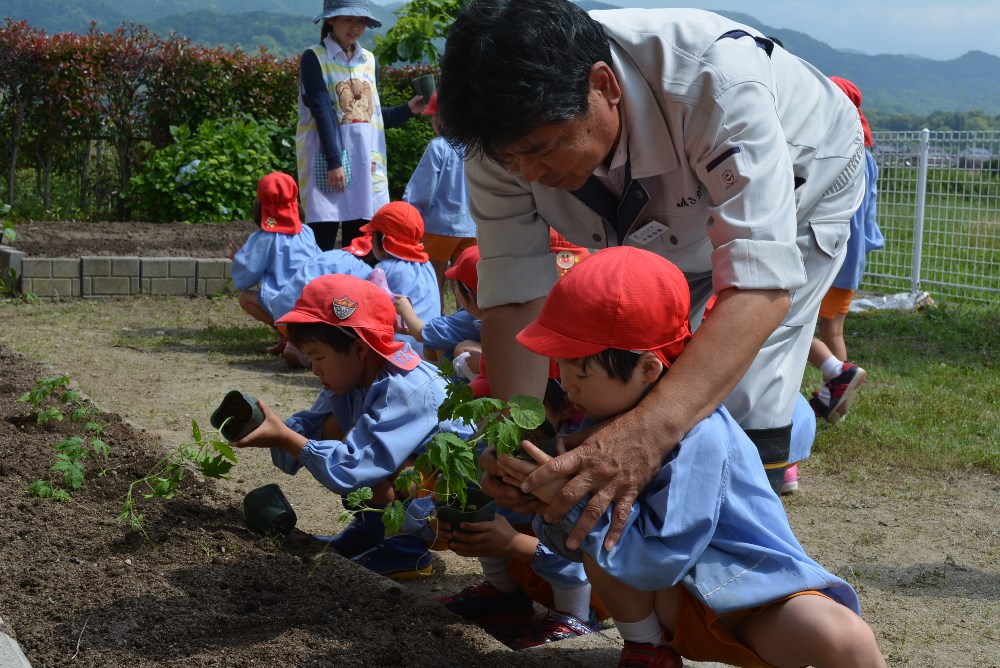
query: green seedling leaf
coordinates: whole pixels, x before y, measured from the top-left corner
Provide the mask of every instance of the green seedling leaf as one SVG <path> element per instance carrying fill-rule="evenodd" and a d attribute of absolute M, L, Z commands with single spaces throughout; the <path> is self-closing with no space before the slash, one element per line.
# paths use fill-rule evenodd
<path fill-rule="evenodd" d="M 106 461 L 108 458 L 110 451 L 110 447 L 102 440 L 96 437 L 91 439 L 91 448 L 94 452 L 102 457 Z"/>
<path fill-rule="evenodd" d="M 54 489 L 48 481 L 42 480 L 35 480 L 29 487 L 29 493 L 34 496 L 40 498 L 49 498 L 53 496 Z"/>
<path fill-rule="evenodd" d="M 212 448 L 221 455 L 235 464 L 237 460 L 233 449 L 228 442 L 219 440 L 213 440 L 211 443 Z"/>
<path fill-rule="evenodd" d="M 56 451 L 72 459 L 76 459 L 86 454 L 84 446 L 84 441 L 80 436 L 67 437 L 67 438 L 53 446 Z"/>
<path fill-rule="evenodd" d="M 382 521 L 385 531 L 385 536 L 390 536 L 399 532 L 403 525 L 406 513 L 404 504 L 400 500 L 395 500 L 384 509 L 382 516 Z"/>
<path fill-rule="evenodd" d="M 371 500 L 373 497 L 373 493 L 370 487 L 363 487 L 355 491 L 351 492 L 347 495 L 347 506 L 354 508 L 360 508 L 365 506 L 367 501 Z"/>
<path fill-rule="evenodd" d="M 88 416 L 90 412 L 89 409 L 82 407 L 77 407 L 71 411 L 70 416 L 71 422 L 78 422 Z M 93 422 L 88 424 L 94 424 Z M 87 428 L 85 425 L 85 429 Z"/>
<path fill-rule="evenodd" d="M 75 491 L 80 489 L 84 480 L 84 472 L 81 464 L 74 461 L 63 471 L 63 482 L 66 486 Z M 56 465 L 54 465 L 52 470 L 56 470 Z"/>
<path fill-rule="evenodd" d="M 511 398 L 509 403 L 511 419 L 520 427 L 527 430 L 533 429 L 541 425 L 545 418 L 545 410 L 542 401 L 537 398 L 528 396 L 519 395 Z"/>
<path fill-rule="evenodd" d="M 192 434 L 193 440 L 197 443 L 201 443 L 202 439 L 202 436 L 200 428 L 196 420 L 192 419 Z"/>
<path fill-rule="evenodd" d="M 415 469 L 405 469 L 396 478 L 393 483 L 394 489 L 401 494 L 405 496 L 409 494 L 411 489 L 419 487 L 422 481 L 422 477 L 419 471 Z"/>
<path fill-rule="evenodd" d="M 228 461 L 225 455 L 221 454 L 209 459 L 204 459 L 198 462 L 198 468 L 202 474 L 209 478 L 222 479 L 226 478 L 226 474 L 232 469 L 234 462 Z"/>
<path fill-rule="evenodd" d="M 508 456 L 514 453 L 520 446 L 520 440 L 521 430 L 513 420 L 501 420 L 492 425 L 486 435 L 486 439 L 494 445 L 498 456 Z"/>
<path fill-rule="evenodd" d="M 57 488 L 53 490 L 52 499 L 58 502 L 66 502 L 71 499 L 71 495 L 67 491 L 62 489 Z"/>

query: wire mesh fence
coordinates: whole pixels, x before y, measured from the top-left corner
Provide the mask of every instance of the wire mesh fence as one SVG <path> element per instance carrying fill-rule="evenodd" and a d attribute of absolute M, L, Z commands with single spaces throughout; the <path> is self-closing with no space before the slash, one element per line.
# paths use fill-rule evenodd
<path fill-rule="evenodd" d="M 934 297 L 959 301 L 987 302 L 1000 300 L 1000 132 L 922 132 L 874 132 L 872 152 L 879 167 L 877 210 L 877 222 L 886 240 L 886 248 L 869 254 L 862 289 L 883 292 L 930 292 Z"/>

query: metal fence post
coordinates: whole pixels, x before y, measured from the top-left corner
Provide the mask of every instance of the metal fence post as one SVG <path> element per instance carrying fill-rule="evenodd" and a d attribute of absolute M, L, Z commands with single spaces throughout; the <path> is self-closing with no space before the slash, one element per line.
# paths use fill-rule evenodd
<path fill-rule="evenodd" d="M 913 244 L 913 256 L 910 281 L 911 293 L 916 295 L 920 290 L 922 247 L 926 201 L 929 149 L 929 140 L 930 130 L 925 128 L 921 132 L 919 142 L 917 197 L 915 213 Z"/>

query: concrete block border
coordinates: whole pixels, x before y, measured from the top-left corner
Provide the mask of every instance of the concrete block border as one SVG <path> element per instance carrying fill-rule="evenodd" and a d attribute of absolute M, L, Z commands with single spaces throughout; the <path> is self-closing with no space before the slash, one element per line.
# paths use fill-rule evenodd
<path fill-rule="evenodd" d="M 231 274 L 231 260 L 215 258 L 163 257 L 86 256 L 78 258 L 32 258 L 12 247 L 0 245 L 0 277 L 7 282 L 13 269 L 14 289 L 24 294 L 31 293 L 40 298 L 63 299 L 73 298 L 102 299 L 138 295 L 211 296 L 225 291 Z"/>

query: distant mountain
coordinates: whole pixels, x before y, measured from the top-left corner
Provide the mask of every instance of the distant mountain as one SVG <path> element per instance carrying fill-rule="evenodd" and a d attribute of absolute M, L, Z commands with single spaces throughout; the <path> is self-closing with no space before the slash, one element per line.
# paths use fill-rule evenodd
<path fill-rule="evenodd" d="M 311 21 L 322 5 L 320 0 L 79 0 L 67 4 L 65 0 L 0 0 L 0 15 L 23 20 L 50 33 L 63 31 L 85 32 L 92 19 L 104 30 L 111 30 L 123 20 L 132 20 L 163 36 L 175 31 L 198 44 L 236 46 L 253 53 L 260 44 L 279 57 L 295 56 L 318 38 L 319 30 Z M 927 115 L 934 111 L 964 111 L 979 109 L 992 116 L 1000 116 L 1000 58 L 974 50 L 956 59 L 941 61 L 907 55 L 871 55 L 836 49 L 801 32 L 771 27 L 746 14 L 722 11 L 727 16 L 780 39 L 788 50 L 807 61 L 826 74 L 842 76 L 855 82 L 864 93 L 864 108 L 881 113 Z M 367 32 L 363 43 L 370 48 L 375 34 L 382 33 L 396 21 L 393 11 L 403 4 L 382 5 L 370 1 L 372 11 L 384 24 L 380 30 Z M 579 4 L 587 10 L 616 8 L 612 4 L 584 0 Z"/>

